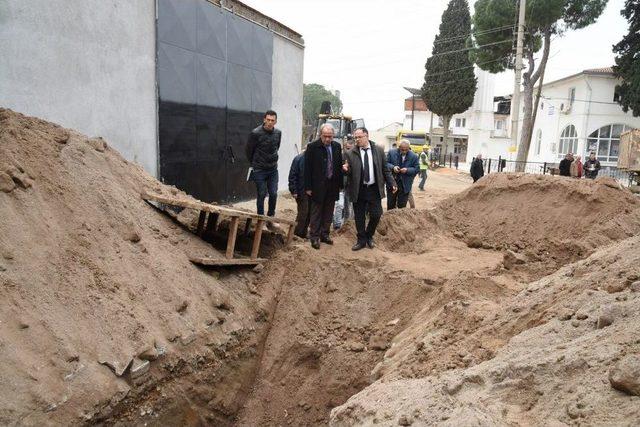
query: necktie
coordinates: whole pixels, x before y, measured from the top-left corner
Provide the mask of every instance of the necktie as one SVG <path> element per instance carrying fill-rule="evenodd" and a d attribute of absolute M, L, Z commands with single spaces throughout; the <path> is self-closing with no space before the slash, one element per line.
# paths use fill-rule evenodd
<path fill-rule="evenodd" d="M 327 160 L 327 178 L 332 178 L 333 170 L 332 153 L 332 149 L 331 145 L 330 145 L 326 147 L 328 155 Z"/>
<path fill-rule="evenodd" d="M 363 174 L 364 178 L 363 183 L 368 184 L 370 180 L 369 160 L 368 153 L 368 148 L 363 148 L 364 150 L 364 155 Z"/>

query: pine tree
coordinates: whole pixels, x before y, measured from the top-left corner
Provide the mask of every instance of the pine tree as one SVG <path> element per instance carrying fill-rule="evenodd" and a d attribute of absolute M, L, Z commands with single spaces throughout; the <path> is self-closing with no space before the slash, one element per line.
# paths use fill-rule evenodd
<path fill-rule="evenodd" d="M 471 31 L 471 19 L 467 0 L 451 0 L 443 14 L 438 34 L 435 38 L 432 50 L 432 55 L 427 60 L 426 65 L 425 81 L 422 87 L 422 97 L 430 111 L 443 118 L 443 140 L 446 147 L 449 130 L 449 126 L 452 116 L 466 111 L 473 103 L 477 81 L 474 74 L 473 63 L 469 56 L 468 42 Z"/>
<path fill-rule="evenodd" d="M 622 84 L 616 87 L 620 96 L 618 100 L 624 112 L 632 110 L 634 117 L 640 116 L 640 0 L 626 0 L 625 6 L 621 11 L 622 16 L 626 18 L 629 23 L 629 32 L 619 43 L 613 46 L 613 50 L 616 54 L 614 70 L 614 73 L 623 80 Z"/>

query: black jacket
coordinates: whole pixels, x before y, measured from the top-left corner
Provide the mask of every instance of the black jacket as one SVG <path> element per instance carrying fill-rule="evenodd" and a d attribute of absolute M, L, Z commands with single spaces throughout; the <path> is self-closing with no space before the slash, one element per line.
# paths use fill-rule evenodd
<path fill-rule="evenodd" d="M 246 156 L 253 168 L 259 170 L 272 170 L 277 169 L 278 161 L 278 151 L 280 147 L 281 139 L 281 130 L 275 129 L 270 132 L 266 131 L 261 124 L 250 133 L 246 147 Z"/>
<path fill-rule="evenodd" d="M 383 148 L 372 141 L 369 141 L 371 149 L 376 184 L 381 198 L 385 198 L 385 188 L 391 188 L 397 186 L 387 163 Z M 349 166 L 347 174 L 348 176 L 346 191 L 353 202 L 358 201 L 359 193 L 363 176 L 363 169 L 362 160 L 360 152 L 360 148 L 356 146 L 351 150 L 344 153 Z"/>
<path fill-rule="evenodd" d="M 583 168 L 584 172 L 584 176 L 587 178 L 594 179 L 596 178 L 601 167 L 600 163 L 598 159 L 591 160 L 589 157 L 585 162 Z M 590 169 L 593 167 L 593 170 Z"/>
<path fill-rule="evenodd" d="M 569 159 L 565 158 L 559 162 L 559 174 L 562 176 L 571 176 L 570 171 L 571 163 L 574 161 Z"/>
<path fill-rule="evenodd" d="M 470 170 L 470 174 L 474 181 L 479 179 L 484 176 L 483 160 L 476 158 L 474 158 L 471 164 Z"/>
<path fill-rule="evenodd" d="M 305 191 L 312 190 L 311 199 L 317 203 L 322 203 L 326 198 L 330 197 L 337 201 L 340 190 L 343 186 L 342 155 L 342 149 L 339 143 L 335 141 L 332 142 L 333 174 L 330 180 L 326 178 L 328 154 L 326 149 L 320 140 L 316 140 L 308 145 L 305 151 L 304 160 L 304 185 Z"/>
<path fill-rule="evenodd" d="M 304 152 L 295 156 L 292 162 L 288 178 L 289 188 L 290 193 L 299 195 L 304 192 Z"/>

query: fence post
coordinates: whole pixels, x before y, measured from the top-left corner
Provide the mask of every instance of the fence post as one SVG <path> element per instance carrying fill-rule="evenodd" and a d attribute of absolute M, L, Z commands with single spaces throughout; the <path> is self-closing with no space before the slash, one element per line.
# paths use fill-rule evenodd
<path fill-rule="evenodd" d="M 487 174 L 490 174 L 491 172 L 491 158 L 489 158 L 488 161 L 488 169 L 487 167 L 488 171 Z"/>
<path fill-rule="evenodd" d="M 498 172 L 502 172 L 502 160 L 501 156 L 499 156 L 498 161 Z"/>
<path fill-rule="evenodd" d="M 547 162 L 544 162 L 543 167 L 543 175 L 546 175 L 547 167 Z"/>
<path fill-rule="evenodd" d="M 452 166 L 452 153 L 450 153 L 449 156 L 449 168 L 453 167 Z"/>

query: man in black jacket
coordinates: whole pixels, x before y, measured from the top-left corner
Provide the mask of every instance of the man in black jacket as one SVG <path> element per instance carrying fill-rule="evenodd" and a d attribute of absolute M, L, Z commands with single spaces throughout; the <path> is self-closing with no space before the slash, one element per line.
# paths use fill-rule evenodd
<path fill-rule="evenodd" d="M 250 133 L 246 148 L 246 155 L 252 169 L 251 175 L 250 179 L 255 182 L 257 191 L 257 213 L 264 216 L 264 200 L 267 194 L 269 195 L 267 216 L 275 216 L 278 185 L 278 151 L 280 147 L 281 137 L 281 131 L 274 128 L 277 121 L 277 113 L 272 110 L 268 110 L 264 115 L 263 124 L 255 129 Z"/>
<path fill-rule="evenodd" d="M 482 155 L 478 154 L 472 161 L 470 169 L 470 174 L 472 178 L 474 183 L 484 176 L 484 171 L 482 159 Z"/>
<path fill-rule="evenodd" d="M 320 130 L 320 139 L 309 144 L 306 149 L 304 163 L 304 183 L 305 191 L 311 200 L 310 236 L 311 244 L 314 249 L 320 249 L 320 241 L 330 245 L 334 243 L 329 236 L 330 229 L 335 203 L 338 198 L 340 190 L 343 185 L 342 162 L 342 148 L 338 142 L 333 141 L 334 129 L 330 124 L 324 124 Z"/>
<path fill-rule="evenodd" d="M 373 237 L 383 212 L 381 200 L 385 197 L 385 186 L 394 194 L 397 190 L 397 185 L 387 164 L 383 148 L 368 139 L 368 131 L 364 128 L 357 128 L 354 133 L 357 147 L 345 153 L 345 162 L 342 167 L 348 178 L 346 191 L 354 204 L 354 213 L 357 232 L 357 242 L 351 249 L 356 251 L 367 247 L 373 250 L 374 244 Z M 368 212 L 369 221 L 366 225 L 366 216 Z"/>
<path fill-rule="evenodd" d="M 304 189 L 304 161 L 305 155 L 304 151 L 295 157 L 292 162 L 288 178 L 289 186 L 289 191 L 296 201 L 297 207 L 296 228 L 295 226 L 294 234 L 306 240 L 310 221 L 310 201 Z"/>
<path fill-rule="evenodd" d="M 589 157 L 585 162 L 583 167 L 584 171 L 585 177 L 589 179 L 594 179 L 596 178 L 601 167 L 599 160 L 597 159 L 594 151 L 591 151 Z"/>
<path fill-rule="evenodd" d="M 571 176 L 570 172 L 571 164 L 574 160 L 572 152 L 568 152 L 563 160 L 560 161 L 559 166 L 559 175 L 562 176 Z"/>

